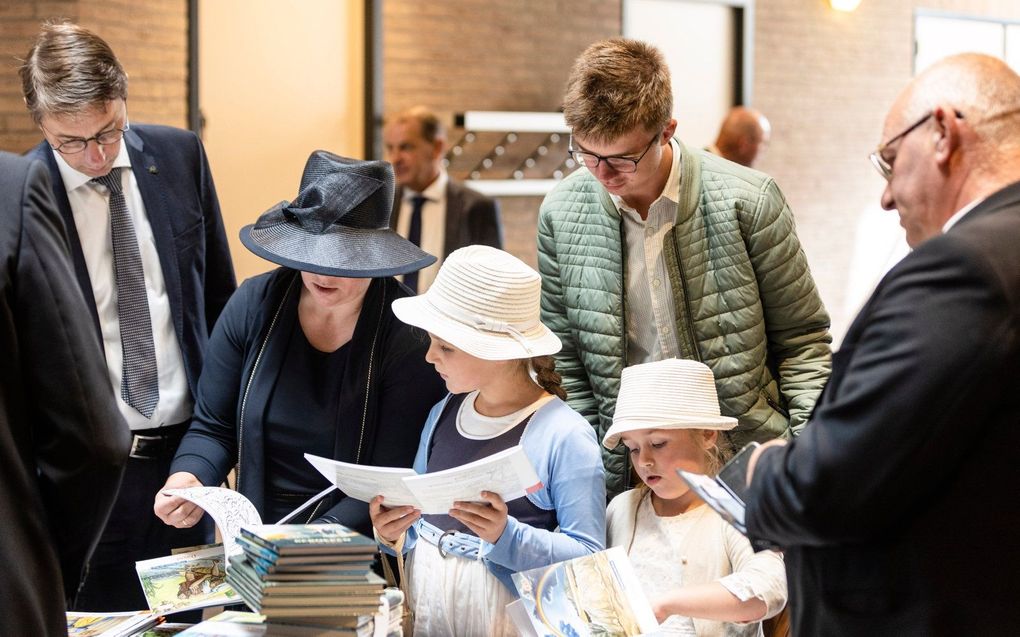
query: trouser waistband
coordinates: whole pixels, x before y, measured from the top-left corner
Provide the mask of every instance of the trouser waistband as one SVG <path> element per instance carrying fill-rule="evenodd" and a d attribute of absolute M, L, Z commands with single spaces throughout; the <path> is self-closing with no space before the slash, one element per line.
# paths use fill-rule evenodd
<path fill-rule="evenodd" d="M 155 428 L 132 430 L 132 442 L 129 457 L 137 459 L 157 459 L 172 456 L 175 452 L 181 440 L 190 426 L 190 420 L 178 424 Z"/>

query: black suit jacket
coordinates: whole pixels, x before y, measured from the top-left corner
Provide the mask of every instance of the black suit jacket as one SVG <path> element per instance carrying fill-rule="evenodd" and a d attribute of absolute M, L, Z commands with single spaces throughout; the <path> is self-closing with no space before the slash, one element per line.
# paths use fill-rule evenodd
<path fill-rule="evenodd" d="M 833 373 L 803 434 L 785 448 L 764 452 L 751 483 L 747 515 L 750 536 L 785 548 L 795 635 L 925 635 L 1003 635 L 1016 633 L 1014 581 L 1020 571 L 1020 500 L 1017 496 L 1020 442 L 1020 187 L 1018 182 L 988 197 L 945 234 L 923 244 L 888 273 L 852 325 L 840 350 L 833 357 Z"/>
<path fill-rule="evenodd" d="M 67 237 L 52 200 L 47 172 L 40 163 L 0 152 L 0 303 L 0 337 L 4 361 L 0 368 L 0 521 L 0 633 L 15 635 L 66 635 L 65 599 L 72 599 L 81 579 L 83 567 L 96 544 L 113 505 L 130 441 L 128 429 L 119 413 L 100 349 L 88 321 L 82 321 L 87 306 L 74 280 Z"/>
<path fill-rule="evenodd" d="M 203 147 L 194 133 L 164 126 L 133 125 L 124 138 L 152 230 L 164 277 L 176 334 L 181 350 L 190 389 L 194 397 L 201 369 L 203 352 L 214 323 L 236 286 L 232 263 L 213 181 Z M 70 237 L 73 262 L 79 285 L 88 304 L 98 335 L 101 335 L 92 288 L 65 187 L 51 149 L 45 140 L 29 152 L 29 156 L 42 160 L 49 169 L 56 201 Z"/>
<path fill-rule="evenodd" d="M 498 202 L 461 184 L 461 183 L 449 178 L 446 193 L 446 209 L 443 259 L 456 249 L 469 245 L 485 245 L 503 249 L 503 233 Z M 395 192 L 393 210 L 391 217 L 391 228 L 396 230 L 403 199 L 403 189 L 399 186 Z"/>

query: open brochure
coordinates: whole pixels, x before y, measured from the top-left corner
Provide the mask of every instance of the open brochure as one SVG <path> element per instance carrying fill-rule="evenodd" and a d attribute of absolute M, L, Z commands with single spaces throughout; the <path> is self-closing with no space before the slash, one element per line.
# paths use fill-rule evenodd
<path fill-rule="evenodd" d="M 507 502 L 542 488 L 542 484 L 520 445 L 461 466 L 428 474 L 417 474 L 413 470 L 352 464 L 305 454 L 306 459 L 323 475 L 347 496 L 367 502 L 381 494 L 387 506 L 411 505 L 427 514 L 443 514 L 448 512 L 456 501 L 477 501 L 482 490 L 497 493 Z"/>
<path fill-rule="evenodd" d="M 641 588 L 625 551 L 621 546 L 548 566 L 513 574 L 512 578 L 520 596 L 520 605 L 508 610 L 522 634 L 556 637 L 569 635 L 578 637 L 597 636 L 633 636 L 654 632 L 658 627 L 653 611 Z M 530 627 L 520 625 L 525 616 L 530 623 Z"/>

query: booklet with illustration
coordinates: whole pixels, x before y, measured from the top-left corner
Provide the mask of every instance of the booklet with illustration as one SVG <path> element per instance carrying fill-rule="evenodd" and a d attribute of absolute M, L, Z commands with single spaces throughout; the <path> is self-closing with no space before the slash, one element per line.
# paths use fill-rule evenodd
<path fill-rule="evenodd" d="M 305 454 L 306 459 L 325 477 L 348 496 L 367 502 L 378 495 L 383 495 L 386 506 L 412 505 L 426 514 L 446 514 L 456 501 L 477 501 L 482 490 L 497 493 L 507 502 L 542 488 L 542 484 L 522 447 L 518 445 L 487 457 L 458 467 L 432 473 L 418 474 L 413 470 L 352 464 Z"/>
<path fill-rule="evenodd" d="M 227 582 L 223 549 L 220 545 L 214 547 L 136 562 L 136 568 L 147 603 L 153 612 L 164 614 L 240 602 L 239 597 Z"/>
<path fill-rule="evenodd" d="M 520 605 L 510 610 L 511 616 L 520 627 L 522 634 L 533 634 L 543 637 L 634 636 L 655 631 L 658 625 L 651 607 L 642 590 L 625 551 L 621 546 L 548 566 L 513 574 L 512 578 L 520 596 Z M 524 616 L 530 621 L 530 627 L 521 625 Z"/>

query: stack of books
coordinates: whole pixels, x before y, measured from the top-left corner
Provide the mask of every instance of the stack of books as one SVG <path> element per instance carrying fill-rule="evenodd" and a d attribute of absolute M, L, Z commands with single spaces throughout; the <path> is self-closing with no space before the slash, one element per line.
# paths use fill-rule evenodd
<path fill-rule="evenodd" d="M 248 606 L 265 617 L 267 622 L 341 629 L 329 634 L 372 635 L 374 616 L 386 602 L 382 597 L 386 582 L 371 571 L 377 546 L 375 541 L 341 525 L 262 525 L 242 528 L 237 540 L 243 552 L 228 559 L 227 580 Z"/>
<path fill-rule="evenodd" d="M 130 611 L 126 612 L 97 613 L 79 612 L 66 612 L 68 637 L 125 637 L 140 634 L 154 627 L 162 621 L 162 617 L 147 611 Z"/>

